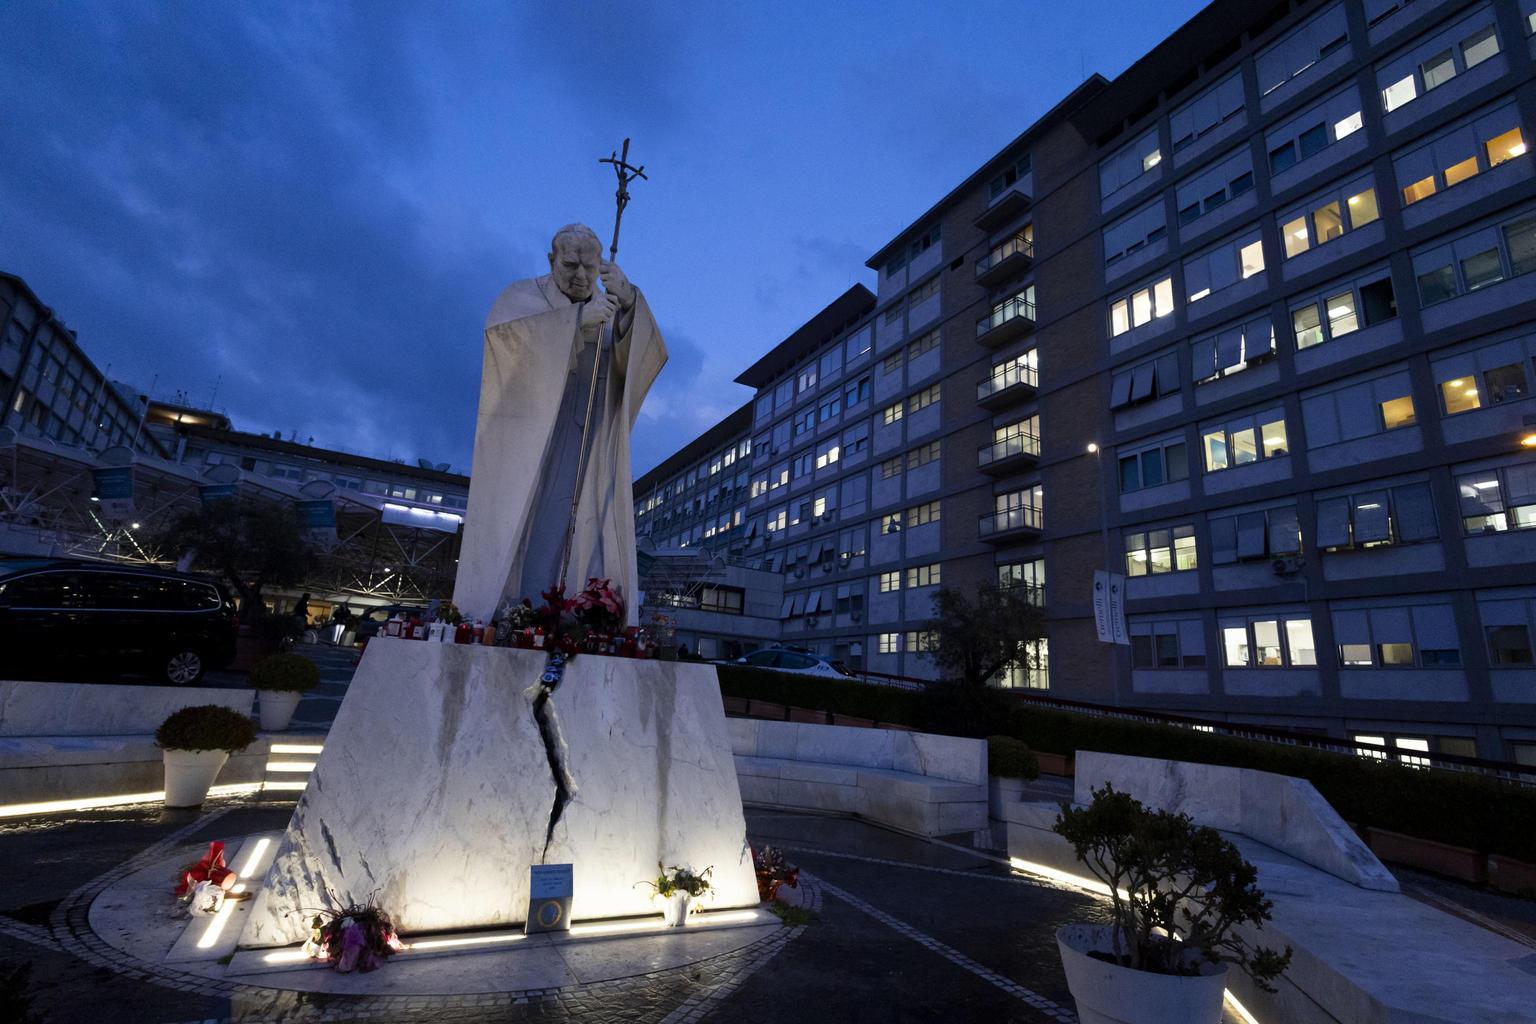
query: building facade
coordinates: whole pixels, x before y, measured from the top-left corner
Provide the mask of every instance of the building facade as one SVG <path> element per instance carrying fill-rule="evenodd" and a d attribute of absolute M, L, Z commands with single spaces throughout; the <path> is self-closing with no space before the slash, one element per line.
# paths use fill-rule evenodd
<path fill-rule="evenodd" d="M 869 259 L 878 276 L 873 304 L 838 328 L 782 344 L 739 379 L 756 390 L 743 544 L 786 575 L 782 636 L 888 671 L 921 674 L 922 623 L 932 586 L 1001 580 L 1045 593 L 1051 668 L 1030 680 L 1064 696 L 1325 732 L 1406 757 L 1427 750 L 1536 761 L 1536 397 L 1536 187 L 1528 144 L 1536 112 L 1534 0 L 1473 3 L 1340 0 L 1270 6 L 1214 3 L 1112 82 L 1094 76 Z M 1129 648 L 1098 643 L 1090 608 L 1092 571 L 1106 566 L 1128 575 Z"/>
<path fill-rule="evenodd" d="M 98 452 L 120 446 L 164 455 L 157 441 L 145 436 L 141 428 L 145 406 L 136 396 L 120 392 L 84 353 L 71 330 L 36 295 L 21 278 L 0 271 L 0 429 L 9 428 L 17 434 L 55 444 L 85 448 Z"/>

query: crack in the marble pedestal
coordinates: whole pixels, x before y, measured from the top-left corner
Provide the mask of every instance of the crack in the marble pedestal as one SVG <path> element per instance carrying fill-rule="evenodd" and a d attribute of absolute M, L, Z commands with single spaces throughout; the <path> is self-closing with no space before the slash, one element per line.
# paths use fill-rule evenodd
<path fill-rule="evenodd" d="M 536 692 L 532 701 L 532 712 L 544 746 L 555 790 L 546 830 L 546 836 L 540 860 L 541 864 L 546 861 L 555 830 L 567 805 L 575 794 L 576 786 L 566 767 L 563 752 L 564 743 L 556 708 L 552 702 L 553 693 L 559 682 L 558 676 L 553 683 L 540 682 L 535 684 Z"/>

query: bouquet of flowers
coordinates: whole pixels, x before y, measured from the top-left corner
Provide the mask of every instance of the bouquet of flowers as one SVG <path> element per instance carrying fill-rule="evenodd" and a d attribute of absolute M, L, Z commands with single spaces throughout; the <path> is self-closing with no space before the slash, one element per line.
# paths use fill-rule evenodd
<path fill-rule="evenodd" d="M 371 899 L 363 904 L 355 904 L 342 909 L 321 911 L 311 920 L 311 938 L 304 943 L 303 949 L 311 958 L 327 960 L 332 968 L 342 974 L 356 970 L 366 973 L 379 968 L 388 956 L 405 948 L 399 938 L 388 914 Z"/>
<path fill-rule="evenodd" d="M 445 600 L 439 603 L 437 610 L 437 620 L 443 622 L 456 625 L 463 621 L 463 616 L 455 604 L 451 601 Z"/>
<path fill-rule="evenodd" d="M 568 603 L 577 621 L 597 633 L 608 635 L 620 632 L 624 629 L 625 611 L 623 600 L 612 588 L 610 579 L 589 578 L 585 588 Z"/>
<path fill-rule="evenodd" d="M 214 841 L 209 844 L 208 852 L 198 861 L 186 866 L 179 871 L 175 894 L 177 898 L 185 899 L 202 883 L 207 882 L 223 890 L 228 890 L 237 882 L 236 873 L 228 868 L 225 859 L 225 844 L 221 841 Z"/>
<path fill-rule="evenodd" d="M 786 884 L 792 888 L 798 888 L 798 866 L 788 864 L 781 850 L 770 846 L 766 846 L 759 850 L 753 850 L 754 865 L 760 900 L 765 902 L 775 900 L 780 886 Z"/>

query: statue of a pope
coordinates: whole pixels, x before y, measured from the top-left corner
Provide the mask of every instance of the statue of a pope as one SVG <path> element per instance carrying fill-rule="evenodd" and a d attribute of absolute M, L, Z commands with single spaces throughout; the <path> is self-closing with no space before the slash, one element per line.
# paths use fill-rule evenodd
<path fill-rule="evenodd" d="M 603 260 L 600 239 L 587 227 L 574 223 L 558 230 L 551 243 L 550 274 L 510 284 L 497 298 L 488 317 L 484 337 L 484 357 L 470 492 L 453 602 L 467 615 L 490 620 L 506 601 L 533 598 L 562 581 L 571 595 L 591 577 L 610 578 L 626 600 L 631 625 L 635 622 L 636 567 L 629 435 L 646 393 L 667 359 L 666 347 L 643 296 L 617 265 Z M 569 566 L 564 581 L 557 580 L 583 446 L 590 448 L 576 512 Z M 603 348 L 590 424 L 583 430 L 594 363 Z"/>

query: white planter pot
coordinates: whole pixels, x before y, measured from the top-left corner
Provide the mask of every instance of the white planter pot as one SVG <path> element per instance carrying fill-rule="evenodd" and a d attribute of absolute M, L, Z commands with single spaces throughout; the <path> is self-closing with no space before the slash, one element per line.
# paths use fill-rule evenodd
<path fill-rule="evenodd" d="M 685 892 L 679 892 L 663 899 L 663 916 L 665 925 L 669 927 L 681 927 L 686 925 L 691 896 Z"/>
<path fill-rule="evenodd" d="M 303 696 L 302 692 L 278 690 L 258 690 L 260 721 L 261 730 L 269 732 L 279 732 L 287 729 L 297 706 Z"/>
<path fill-rule="evenodd" d="M 1068 925 L 1058 930 L 1057 939 L 1068 986 L 1076 1002 L 1081 1024 L 1221 1024 L 1225 978 L 1229 969 L 1227 965 L 1203 965 L 1199 976 L 1180 977 L 1135 970 L 1090 957 L 1089 952 L 1111 952 L 1111 930 L 1109 926 Z"/>
<path fill-rule="evenodd" d="M 205 801 L 208 791 L 230 755 L 224 750 L 194 751 L 166 749 L 163 754 L 165 781 L 165 806 L 170 807 L 198 807 Z"/>

